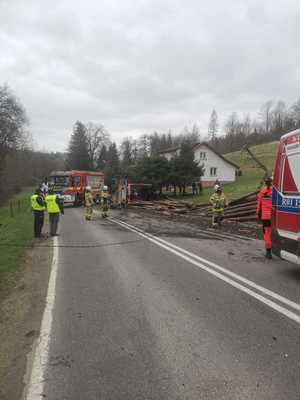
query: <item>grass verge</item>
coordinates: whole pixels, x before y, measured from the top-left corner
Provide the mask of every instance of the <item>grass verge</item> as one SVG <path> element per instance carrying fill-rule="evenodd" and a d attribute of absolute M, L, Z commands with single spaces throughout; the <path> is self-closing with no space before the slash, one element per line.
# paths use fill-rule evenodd
<path fill-rule="evenodd" d="M 19 269 L 22 261 L 22 257 L 25 253 L 26 249 L 20 245 L 27 245 L 31 243 L 33 239 L 32 228 L 33 230 L 33 219 L 30 206 L 30 201 L 29 199 L 32 192 L 31 188 L 27 188 L 13 197 L 8 203 L 0 208 L 0 298 L 3 297 L 16 282 L 16 273 Z"/>

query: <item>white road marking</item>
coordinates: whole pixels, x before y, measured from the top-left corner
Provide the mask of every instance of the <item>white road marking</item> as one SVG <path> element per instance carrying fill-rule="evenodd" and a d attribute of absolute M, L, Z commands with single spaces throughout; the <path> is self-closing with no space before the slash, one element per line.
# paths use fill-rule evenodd
<path fill-rule="evenodd" d="M 56 281 L 58 266 L 58 242 L 57 237 L 53 237 L 53 257 L 51 271 L 48 286 L 45 309 L 43 315 L 40 332 L 40 335 L 34 352 L 33 363 L 27 390 L 26 391 L 25 400 L 40 400 L 45 398 L 43 395 L 45 375 L 49 356 L 49 348 L 53 316 L 53 312 L 55 301 Z"/>
<path fill-rule="evenodd" d="M 281 302 L 298 311 L 300 311 L 300 304 L 294 302 L 278 294 L 247 279 L 227 269 L 220 266 L 215 263 L 203 258 L 180 247 L 175 245 L 172 243 L 157 237 L 145 232 L 138 228 L 119 220 L 118 221 L 126 225 L 155 239 L 177 250 L 182 252 L 187 255 L 194 258 L 207 265 L 212 267 L 217 270 L 230 276 L 239 281 L 244 283 L 249 286 L 259 291 L 268 296 Z"/>
<path fill-rule="evenodd" d="M 172 253 L 196 266 L 201 269 L 206 271 L 234 287 L 256 299 L 285 316 L 300 324 L 300 315 L 280 305 L 258 293 L 230 278 L 225 275 L 229 275 L 239 281 L 242 282 L 266 295 L 275 299 L 297 310 L 300 310 L 300 305 L 263 287 L 258 285 L 251 281 L 239 275 L 225 269 L 218 265 L 200 257 L 165 240 L 158 238 L 122 221 L 110 218 L 109 220 L 145 238 Z"/>

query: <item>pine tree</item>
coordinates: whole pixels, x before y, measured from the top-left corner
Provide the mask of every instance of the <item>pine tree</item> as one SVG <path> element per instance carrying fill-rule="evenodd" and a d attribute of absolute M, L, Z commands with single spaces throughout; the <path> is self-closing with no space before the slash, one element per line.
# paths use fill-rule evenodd
<path fill-rule="evenodd" d="M 169 129 L 167 137 L 167 145 L 170 149 L 172 147 L 173 141 L 172 136 L 171 129 Z"/>
<path fill-rule="evenodd" d="M 174 166 L 176 170 L 179 179 L 180 185 L 183 189 L 184 193 L 186 185 L 191 184 L 194 180 L 198 181 L 203 174 L 204 173 L 203 166 L 199 166 L 199 162 L 194 160 L 194 154 L 193 145 L 188 141 L 184 141 L 181 145 L 180 151 L 180 155 L 174 159 Z"/>
<path fill-rule="evenodd" d="M 115 143 L 111 143 L 106 153 L 106 158 L 104 171 L 106 184 L 107 183 L 114 191 L 116 179 L 120 176 L 120 163 L 119 156 L 116 145 Z"/>
<path fill-rule="evenodd" d="M 117 150 L 116 143 L 112 142 L 114 143 L 111 143 L 107 152 L 107 166 L 117 171 L 119 170 L 120 164 L 119 155 Z"/>
<path fill-rule="evenodd" d="M 71 136 L 69 144 L 66 164 L 68 169 L 72 169 L 87 170 L 89 167 L 90 163 L 88 149 L 87 138 L 86 133 L 86 129 L 85 125 L 81 122 L 77 121 L 73 128 L 73 132 Z"/>
<path fill-rule="evenodd" d="M 107 161 L 107 148 L 105 144 L 103 144 L 100 150 L 97 162 L 97 169 L 101 171 L 106 167 Z"/>
<path fill-rule="evenodd" d="M 122 143 L 121 145 L 122 157 L 122 164 L 126 167 L 131 164 L 134 158 L 133 156 L 132 141 L 130 138 L 125 138 Z"/>

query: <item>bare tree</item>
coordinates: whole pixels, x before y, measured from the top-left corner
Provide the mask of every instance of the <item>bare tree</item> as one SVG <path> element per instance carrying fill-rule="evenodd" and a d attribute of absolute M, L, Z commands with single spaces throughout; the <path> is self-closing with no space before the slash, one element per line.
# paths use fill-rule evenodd
<path fill-rule="evenodd" d="M 242 130 L 245 135 L 245 136 L 249 136 L 251 133 L 252 128 L 252 124 L 251 119 L 249 114 L 247 114 L 244 119 L 241 125 L 242 125 Z"/>
<path fill-rule="evenodd" d="M 144 134 L 140 136 L 137 141 L 138 151 L 138 159 L 142 159 L 149 155 L 150 153 L 150 139 L 149 135 L 145 134 Z"/>
<path fill-rule="evenodd" d="M 93 169 L 96 167 L 97 161 L 99 154 L 101 148 L 103 144 L 108 145 L 109 141 L 109 133 L 105 129 L 103 125 L 99 125 L 89 122 L 86 126 L 86 134 L 88 149 L 90 164 L 90 168 Z"/>
<path fill-rule="evenodd" d="M 0 86 L 0 163 L 3 161 L 7 153 L 11 150 L 17 150 L 20 145 L 24 145 L 24 141 L 25 137 L 24 132 L 24 128 L 28 121 L 25 110 L 17 98 L 15 97 L 7 86 Z"/>
<path fill-rule="evenodd" d="M 290 112 L 290 116 L 293 121 L 294 127 L 295 128 L 297 129 L 300 128 L 300 98 L 295 102 L 294 102 L 291 108 Z"/>
<path fill-rule="evenodd" d="M 124 138 L 121 144 L 121 155 L 123 166 L 124 166 L 126 167 L 132 163 L 135 157 L 135 155 L 133 149 L 133 139 L 130 137 L 126 137 L 128 138 Z"/>
<path fill-rule="evenodd" d="M 225 130 L 228 136 L 230 134 L 232 135 L 236 134 L 239 128 L 240 124 L 237 113 L 236 112 L 232 112 L 234 113 L 230 114 L 226 122 L 225 126 Z"/>
<path fill-rule="evenodd" d="M 275 132 L 277 134 L 282 134 L 284 130 L 287 114 L 286 107 L 285 103 L 281 100 L 279 100 L 276 104 L 273 110 L 272 120 L 273 124 L 272 128 Z"/>
<path fill-rule="evenodd" d="M 274 104 L 272 100 L 269 100 L 262 105 L 260 112 L 260 118 L 262 122 L 263 126 L 263 129 L 266 134 L 269 134 L 272 124 L 272 110 L 273 104 Z"/>
<path fill-rule="evenodd" d="M 208 129 L 208 136 L 210 140 L 212 143 L 215 142 L 216 138 L 217 138 L 218 126 L 218 118 L 217 113 L 214 109 L 211 114 Z"/>

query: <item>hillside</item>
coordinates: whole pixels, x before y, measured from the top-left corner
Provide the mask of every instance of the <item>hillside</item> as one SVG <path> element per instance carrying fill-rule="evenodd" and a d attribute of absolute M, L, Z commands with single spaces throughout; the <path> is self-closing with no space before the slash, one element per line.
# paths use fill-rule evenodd
<path fill-rule="evenodd" d="M 258 189 L 263 176 L 264 176 L 264 171 L 256 165 L 256 164 L 247 153 L 241 153 L 241 150 L 236 152 L 230 153 L 224 155 L 227 159 L 235 163 L 240 166 L 242 172 L 242 176 L 238 177 L 235 183 L 226 185 L 225 188 L 226 193 L 231 200 L 252 192 Z M 274 166 L 278 143 L 278 141 L 269 143 L 250 147 L 250 149 L 259 160 L 271 171 L 273 170 Z"/>
<path fill-rule="evenodd" d="M 247 153 L 243 153 L 239 151 L 226 154 L 223 156 L 241 167 L 242 175 L 237 178 L 236 182 L 224 185 L 224 192 L 229 200 L 233 200 L 252 192 L 256 191 L 260 186 L 260 184 L 264 175 L 264 171 L 256 165 L 256 164 Z M 278 141 L 249 147 L 251 150 L 259 160 L 263 162 L 270 171 L 273 170 L 277 149 Z M 207 203 L 212 192 L 212 188 L 204 189 L 202 196 L 181 196 L 177 199 L 183 199 L 197 203 Z"/>

